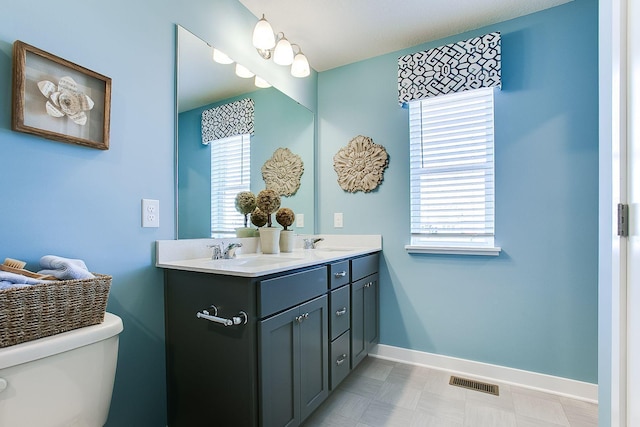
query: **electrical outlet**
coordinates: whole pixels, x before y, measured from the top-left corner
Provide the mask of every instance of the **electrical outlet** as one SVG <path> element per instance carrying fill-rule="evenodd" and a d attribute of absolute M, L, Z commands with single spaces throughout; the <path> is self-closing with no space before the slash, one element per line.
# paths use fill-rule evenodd
<path fill-rule="evenodd" d="M 343 213 L 334 213 L 334 228 L 342 228 L 343 226 Z"/>
<path fill-rule="evenodd" d="M 296 227 L 300 228 L 304 227 L 304 214 L 298 214 L 295 216 L 296 220 Z"/>
<path fill-rule="evenodd" d="M 159 227 L 159 200 L 147 199 L 142 199 L 142 227 L 151 227 L 155 228 Z"/>

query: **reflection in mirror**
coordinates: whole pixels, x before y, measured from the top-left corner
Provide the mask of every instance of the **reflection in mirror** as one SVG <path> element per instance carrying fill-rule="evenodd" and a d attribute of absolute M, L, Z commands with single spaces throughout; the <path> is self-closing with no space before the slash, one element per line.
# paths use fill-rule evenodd
<path fill-rule="evenodd" d="M 293 229 L 297 234 L 312 234 L 314 230 L 314 118 L 313 113 L 275 88 L 257 88 L 253 78 L 244 79 L 236 76 L 234 70 L 235 64 L 223 65 L 212 61 L 213 47 L 182 27 L 178 25 L 177 42 L 177 150 L 177 235 L 179 239 L 212 237 L 211 188 L 211 145 L 202 145 L 201 120 L 203 111 L 238 100 L 252 98 L 255 105 L 254 134 L 251 138 L 251 178 L 250 190 L 256 194 L 266 186 L 260 169 L 278 148 L 287 148 L 302 159 L 304 170 L 298 191 L 290 197 L 282 196 L 281 206 L 291 208 L 297 216 L 304 214 L 304 227 L 297 227 L 295 223 Z M 242 221 L 242 215 L 237 213 L 238 219 Z"/>

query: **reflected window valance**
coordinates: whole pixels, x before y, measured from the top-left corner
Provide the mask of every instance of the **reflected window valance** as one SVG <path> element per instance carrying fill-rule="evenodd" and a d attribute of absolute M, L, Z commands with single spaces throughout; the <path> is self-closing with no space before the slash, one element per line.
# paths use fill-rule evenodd
<path fill-rule="evenodd" d="M 202 116 L 202 143 L 206 145 L 215 140 L 246 134 L 253 135 L 254 131 L 254 100 L 248 98 L 203 111 Z"/>
<path fill-rule="evenodd" d="M 499 31 L 482 36 L 403 56 L 398 59 L 398 81 L 399 103 L 404 106 L 410 101 L 446 94 L 485 87 L 501 86 L 501 39 Z"/>

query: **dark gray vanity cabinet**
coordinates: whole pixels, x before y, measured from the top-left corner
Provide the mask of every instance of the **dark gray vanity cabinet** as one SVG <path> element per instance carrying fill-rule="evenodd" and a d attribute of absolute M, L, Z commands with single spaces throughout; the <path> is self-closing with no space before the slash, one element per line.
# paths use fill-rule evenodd
<path fill-rule="evenodd" d="M 378 338 L 378 253 L 257 277 L 246 277 L 169 269 L 165 269 L 165 332 L 167 373 L 168 427 L 217 426 L 254 427 L 298 427 L 327 398 L 329 394 L 367 354 Z M 220 319 L 243 319 L 245 313 L 247 321 L 227 326 L 216 322 Z M 201 318 L 204 310 L 219 319 Z"/>
<path fill-rule="evenodd" d="M 327 295 L 322 296 L 261 321 L 259 326 L 260 348 L 259 374 L 261 381 L 261 426 L 297 426 L 321 404 L 328 395 L 328 327 L 327 312 L 328 308 Z"/>
<path fill-rule="evenodd" d="M 352 281 L 351 286 L 351 369 L 355 368 L 368 354 L 370 350 L 379 340 L 379 300 L 378 269 L 379 257 L 377 253 L 363 257 L 352 259 L 351 264 Z"/>

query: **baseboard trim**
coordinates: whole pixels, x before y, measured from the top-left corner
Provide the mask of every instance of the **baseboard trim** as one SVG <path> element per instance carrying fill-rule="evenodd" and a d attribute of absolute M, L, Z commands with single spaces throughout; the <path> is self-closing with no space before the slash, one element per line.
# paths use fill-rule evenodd
<path fill-rule="evenodd" d="M 373 357 L 427 367 L 451 372 L 460 375 L 467 376 L 486 381 L 495 381 L 554 394 L 597 404 L 598 392 L 598 386 L 595 384 L 559 377 L 479 362 L 386 345 L 380 344 L 375 346 L 369 354 Z"/>

